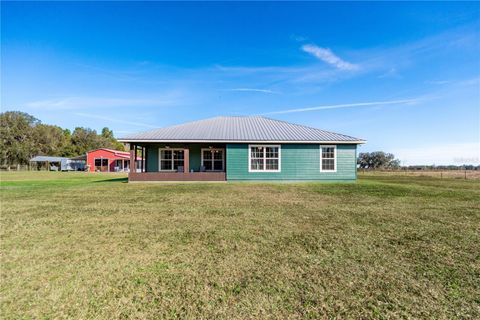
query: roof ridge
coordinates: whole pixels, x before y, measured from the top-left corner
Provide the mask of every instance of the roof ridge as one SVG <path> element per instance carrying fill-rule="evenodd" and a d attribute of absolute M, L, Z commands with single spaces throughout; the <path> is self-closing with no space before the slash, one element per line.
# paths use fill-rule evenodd
<path fill-rule="evenodd" d="M 202 122 L 215 119 L 218 118 L 222 118 L 235 117 L 233 116 L 228 116 L 218 115 L 220 116 L 216 116 L 204 119 L 195 120 L 188 122 L 184 122 L 167 126 L 163 127 L 151 128 L 153 129 L 148 130 L 140 131 L 134 134 L 137 135 L 144 134 L 157 131 L 160 130 L 169 128 L 173 128 L 185 125 L 190 125 L 195 123 Z M 240 117 L 245 117 L 243 116 L 237 116 Z"/>
<path fill-rule="evenodd" d="M 127 151 L 123 151 L 107 148 L 100 147 L 102 148 L 91 149 L 93 150 L 89 150 L 86 152 L 91 152 L 99 150 L 106 150 L 111 151 L 117 153 L 130 153 Z"/>

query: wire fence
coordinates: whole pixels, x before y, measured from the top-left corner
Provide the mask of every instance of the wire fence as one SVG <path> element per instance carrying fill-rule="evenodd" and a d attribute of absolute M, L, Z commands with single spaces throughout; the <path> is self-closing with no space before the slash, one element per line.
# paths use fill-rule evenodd
<path fill-rule="evenodd" d="M 427 169 L 423 170 L 401 169 L 389 170 L 371 169 L 358 169 L 359 175 L 382 175 L 386 176 L 390 175 L 405 176 L 409 176 L 416 177 L 420 176 L 431 177 L 435 177 L 441 179 L 445 178 L 448 179 L 480 179 L 480 170 L 458 169 Z"/>
<path fill-rule="evenodd" d="M 359 175 L 384 175 L 386 176 L 391 175 L 414 176 L 436 177 L 441 179 L 445 178 L 452 179 L 480 179 L 480 170 L 472 169 L 409 169 L 402 168 L 398 169 L 391 169 L 387 170 L 383 169 L 358 169 Z M 0 171 L 51 171 L 47 166 L 27 165 L 0 165 Z"/>
<path fill-rule="evenodd" d="M 32 163 L 33 164 L 25 165 L 0 165 L 0 171 L 56 171 L 51 169 L 51 168 L 53 168 L 45 163 L 44 164 Z"/>
<path fill-rule="evenodd" d="M 16 165 L 1 165 L 0 167 L 0 171 L 27 171 L 32 169 L 33 168 L 29 165 L 22 165 L 18 164 Z M 46 171 L 46 168 L 45 169 Z"/>

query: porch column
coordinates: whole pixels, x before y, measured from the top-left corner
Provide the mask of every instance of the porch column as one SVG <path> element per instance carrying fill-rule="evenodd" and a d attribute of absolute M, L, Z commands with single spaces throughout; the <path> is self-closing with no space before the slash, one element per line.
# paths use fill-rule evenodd
<path fill-rule="evenodd" d="M 130 165 L 129 172 L 136 172 L 131 170 L 135 170 L 135 166 L 136 150 L 135 146 L 132 144 L 130 144 Z"/>
<path fill-rule="evenodd" d="M 147 161 L 148 157 L 148 150 L 146 146 L 145 148 L 145 156 L 143 160 L 144 162 L 144 171 L 147 172 L 146 170 L 148 165 Z"/>
<path fill-rule="evenodd" d="M 189 166 L 189 150 L 190 149 L 186 148 L 184 150 L 184 172 L 188 173 L 190 171 Z"/>

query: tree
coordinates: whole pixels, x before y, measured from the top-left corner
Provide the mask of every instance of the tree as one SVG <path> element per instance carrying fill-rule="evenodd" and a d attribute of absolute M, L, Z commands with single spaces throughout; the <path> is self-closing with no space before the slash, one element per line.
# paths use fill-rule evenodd
<path fill-rule="evenodd" d="M 110 143 L 111 147 L 112 148 L 116 150 L 123 151 L 125 150 L 124 145 L 124 144 L 117 141 L 114 137 L 113 131 L 106 127 L 105 126 L 102 130 L 101 136 L 109 143 Z"/>
<path fill-rule="evenodd" d="M 388 169 L 397 168 L 400 166 L 400 162 L 397 158 L 396 160 L 394 155 L 390 153 L 386 153 L 382 151 L 375 151 L 377 152 L 364 153 L 360 153 L 358 157 L 357 162 L 360 168 L 365 169 Z"/>
<path fill-rule="evenodd" d="M 70 130 L 68 129 L 63 129 L 63 135 L 66 142 L 66 144 L 62 151 L 61 156 L 64 157 L 71 157 L 79 155 L 77 154 L 76 154 L 74 145 L 72 143 L 72 135 Z"/>
<path fill-rule="evenodd" d="M 102 130 L 101 136 L 106 139 L 109 140 L 113 140 L 115 139 L 113 133 L 114 132 L 107 127 L 104 127 Z"/>
<path fill-rule="evenodd" d="M 61 156 L 65 155 L 65 150 L 70 142 L 68 138 L 65 135 L 63 129 L 57 126 L 42 124 L 37 124 L 34 129 L 35 153 L 40 155 Z"/>
<path fill-rule="evenodd" d="M 102 129 L 102 133 L 99 136 L 96 131 L 89 128 L 76 127 L 73 133 L 66 129 L 52 125 L 43 124 L 37 119 L 29 114 L 17 111 L 10 111 L 8 112 L 0 113 L 0 164 L 4 165 L 27 164 L 32 157 L 36 155 L 59 156 L 68 157 L 77 156 L 85 153 L 90 150 L 100 148 L 111 148 L 119 150 L 124 150 L 124 146 L 114 138 L 113 131 L 106 127 Z"/>
<path fill-rule="evenodd" d="M 123 151 L 125 151 L 125 145 L 121 142 L 120 142 L 115 139 L 112 143 L 113 143 L 112 148 L 116 150 Z"/>
<path fill-rule="evenodd" d="M 76 154 L 85 154 L 87 151 L 104 147 L 109 147 L 104 144 L 101 138 L 99 138 L 96 131 L 90 128 L 76 127 L 71 137 L 71 142 L 73 146 L 73 150 L 74 150 Z"/>
<path fill-rule="evenodd" d="M 87 151 L 100 148 L 107 148 L 119 150 L 124 150 L 123 144 L 120 143 L 114 138 L 113 133 L 110 129 L 106 128 L 102 128 L 102 134 L 98 135 L 96 131 L 90 128 L 76 127 L 71 137 L 71 142 L 75 154 L 85 154 Z"/>
<path fill-rule="evenodd" d="M 34 127 L 41 122 L 34 117 L 26 113 L 17 111 L 9 111 L 0 114 L 0 152 L 1 162 L 3 165 L 22 164 L 27 164 L 35 151 Z"/>

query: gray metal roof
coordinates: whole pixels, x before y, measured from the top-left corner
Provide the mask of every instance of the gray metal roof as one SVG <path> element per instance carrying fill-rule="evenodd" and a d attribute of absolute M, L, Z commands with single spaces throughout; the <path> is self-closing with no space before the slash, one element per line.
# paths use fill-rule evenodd
<path fill-rule="evenodd" d="M 364 140 L 346 135 L 326 131 L 306 126 L 268 118 L 260 116 L 222 116 L 148 131 L 127 136 L 118 140 L 125 142 L 233 142 L 282 142 L 286 143 L 303 142 L 309 143 L 326 142 L 349 143 L 364 143 Z"/>
<path fill-rule="evenodd" d="M 46 156 L 36 156 L 33 158 L 29 160 L 32 162 L 60 162 L 65 159 L 69 159 L 64 157 Z"/>

